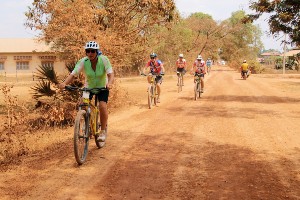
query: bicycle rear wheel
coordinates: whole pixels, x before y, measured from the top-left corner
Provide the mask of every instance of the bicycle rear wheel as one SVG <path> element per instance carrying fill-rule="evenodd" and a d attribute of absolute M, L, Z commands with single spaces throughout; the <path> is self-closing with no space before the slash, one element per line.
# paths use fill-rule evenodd
<path fill-rule="evenodd" d="M 87 115 L 85 110 L 79 110 L 75 119 L 74 136 L 73 140 L 74 142 L 74 152 L 75 158 L 78 164 L 80 165 L 84 163 L 87 157 L 88 152 L 89 138 L 89 123 Z"/>

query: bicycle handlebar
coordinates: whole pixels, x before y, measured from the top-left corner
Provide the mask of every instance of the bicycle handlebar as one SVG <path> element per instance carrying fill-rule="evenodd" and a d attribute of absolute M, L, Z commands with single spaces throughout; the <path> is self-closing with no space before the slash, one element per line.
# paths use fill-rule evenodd
<path fill-rule="evenodd" d="M 101 92 L 99 91 L 104 91 L 109 90 L 105 87 L 95 88 L 82 88 L 74 86 L 70 86 L 69 85 L 65 86 L 65 89 L 69 91 L 73 91 L 77 90 L 84 91 L 88 91 L 94 93 Z"/>

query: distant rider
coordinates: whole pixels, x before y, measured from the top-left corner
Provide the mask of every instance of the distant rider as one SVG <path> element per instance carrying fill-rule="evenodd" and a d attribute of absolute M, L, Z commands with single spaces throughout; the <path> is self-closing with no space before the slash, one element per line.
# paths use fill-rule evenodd
<path fill-rule="evenodd" d="M 178 75 L 179 77 L 179 73 L 183 73 L 181 74 L 184 75 L 186 73 L 187 69 L 187 64 L 185 59 L 184 58 L 183 54 L 179 54 L 179 58 L 176 62 L 177 77 Z M 183 77 L 182 75 L 182 85 L 184 85 Z M 177 83 L 177 87 L 179 84 L 180 83 Z"/>
<path fill-rule="evenodd" d="M 162 80 L 162 75 L 164 75 L 164 71 L 163 63 L 157 58 L 157 54 L 153 53 L 150 54 L 150 59 L 146 64 L 143 70 L 143 74 L 148 74 L 148 76 L 147 78 L 149 85 L 151 82 L 152 75 L 156 75 L 156 80 L 155 78 L 157 85 L 157 92 L 158 94 L 157 103 L 160 103 L 161 88 L 161 84 L 163 79 Z M 146 73 L 146 71 L 148 68 L 148 73 Z"/>
<path fill-rule="evenodd" d="M 241 66 L 240 71 L 241 69 L 241 78 L 243 78 L 243 74 L 245 71 L 248 77 L 249 66 L 246 60 L 244 60 L 242 65 Z"/>
<path fill-rule="evenodd" d="M 205 63 L 202 58 L 199 54 L 193 65 L 193 67 L 191 71 L 192 74 L 194 71 L 194 75 L 195 77 L 198 76 L 200 77 L 201 85 L 201 91 L 203 94 L 204 90 L 204 75 L 205 75 L 207 70 L 206 69 Z"/>
<path fill-rule="evenodd" d="M 211 70 L 212 62 L 211 58 L 208 58 L 206 62 L 207 70 L 208 75 L 209 74 Z"/>

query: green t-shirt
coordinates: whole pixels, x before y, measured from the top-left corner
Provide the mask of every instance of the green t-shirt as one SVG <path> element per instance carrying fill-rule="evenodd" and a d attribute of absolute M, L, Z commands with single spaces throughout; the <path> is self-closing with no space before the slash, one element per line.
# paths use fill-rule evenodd
<path fill-rule="evenodd" d="M 98 60 L 95 72 L 92 68 L 89 58 L 85 57 L 78 61 L 74 69 L 71 74 L 76 75 L 77 75 L 81 72 L 83 72 L 85 76 L 85 87 L 90 88 L 94 88 L 105 87 L 107 82 L 107 74 L 112 73 L 112 67 L 109 60 L 106 56 L 102 55 L 100 55 L 99 57 L 98 55 Z"/>

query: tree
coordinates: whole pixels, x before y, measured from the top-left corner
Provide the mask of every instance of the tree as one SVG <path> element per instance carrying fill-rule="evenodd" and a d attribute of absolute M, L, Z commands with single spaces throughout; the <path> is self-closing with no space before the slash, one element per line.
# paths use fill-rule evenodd
<path fill-rule="evenodd" d="M 249 15 L 244 19 L 244 22 L 253 21 L 257 19 L 264 13 L 270 14 L 268 21 L 270 28 L 270 32 L 275 35 L 281 32 L 281 31 L 289 35 L 292 43 L 295 43 L 296 45 L 300 45 L 300 4 L 298 0 L 256 0 L 251 3 L 250 8 L 257 13 Z"/>
<path fill-rule="evenodd" d="M 26 26 L 41 31 L 40 38 L 52 44 L 54 50 L 61 55 L 64 59 L 68 59 L 73 62 L 83 55 L 82 48 L 87 41 L 91 40 L 95 40 L 99 42 L 103 51 L 111 58 L 112 64 L 116 67 L 121 67 L 130 65 L 131 60 L 128 55 L 132 57 L 141 57 L 147 48 L 147 39 L 149 35 L 153 34 L 152 29 L 154 25 L 159 25 L 168 26 L 176 17 L 175 3 L 171 0 L 163 0 L 159 1 L 153 0 L 125 0 L 121 1 L 117 0 L 58 0 L 54 1 L 48 0 L 35 0 L 26 14 L 27 18 Z"/>
<path fill-rule="evenodd" d="M 243 23 L 243 19 L 247 16 L 244 11 L 237 11 L 232 13 L 231 17 L 224 22 L 228 25 L 226 26 L 228 30 L 224 30 L 229 33 L 222 42 L 220 55 L 222 59 L 232 62 L 232 65 L 238 67 L 244 59 L 251 60 L 255 60 L 262 47 L 262 43 L 260 39 L 261 35 L 260 27 L 254 25 L 251 23 Z"/>

